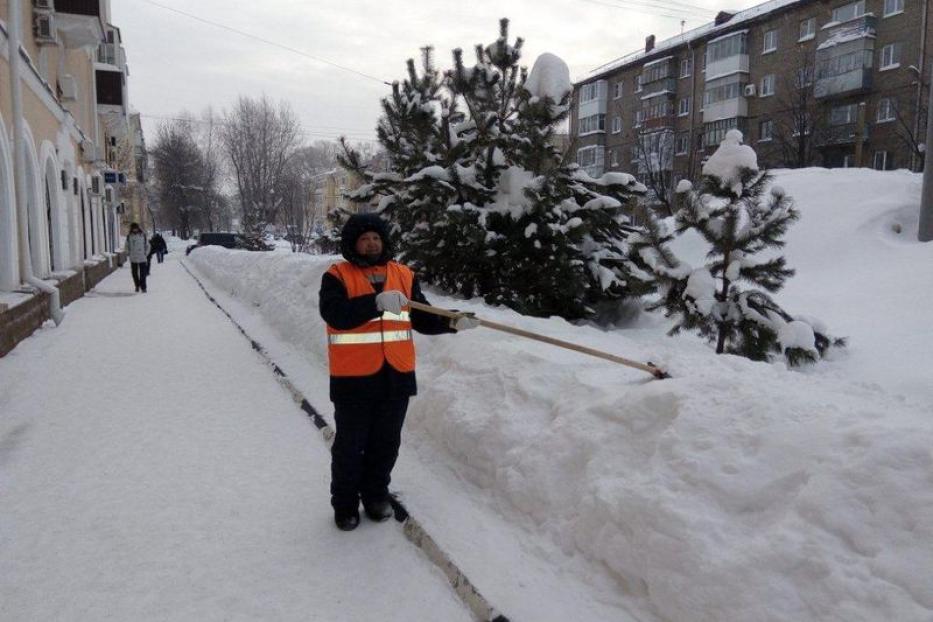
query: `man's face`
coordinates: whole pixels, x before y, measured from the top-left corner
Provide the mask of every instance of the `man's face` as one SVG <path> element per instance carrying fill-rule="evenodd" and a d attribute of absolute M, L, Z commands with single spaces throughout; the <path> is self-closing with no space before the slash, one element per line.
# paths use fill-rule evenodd
<path fill-rule="evenodd" d="M 383 243 L 378 233 L 374 232 L 364 232 L 357 240 L 355 244 L 355 251 L 360 255 L 364 257 L 371 262 L 378 260 L 382 253 L 383 249 Z"/>

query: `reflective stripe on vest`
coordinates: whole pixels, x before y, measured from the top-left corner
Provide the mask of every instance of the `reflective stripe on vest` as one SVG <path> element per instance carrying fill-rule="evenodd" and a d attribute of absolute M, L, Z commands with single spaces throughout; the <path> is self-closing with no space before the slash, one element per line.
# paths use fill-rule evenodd
<path fill-rule="evenodd" d="M 412 331 L 407 330 L 401 331 L 384 331 L 377 333 L 334 334 L 329 336 L 329 343 L 333 345 L 350 344 L 363 344 L 382 343 L 402 341 L 407 341 L 412 339 Z"/>
<path fill-rule="evenodd" d="M 408 306 L 398 314 L 385 312 L 350 330 L 338 330 L 327 326 L 330 369 L 331 376 L 366 376 L 376 374 L 386 362 L 393 368 L 402 372 L 415 371 L 415 354 Z M 328 272 L 343 283 L 349 298 L 375 294 L 370 278 L 385 276 L 383 291 L 400 290 L 407 298 L 411 297 L 414 276 L 410 269 L 395 262 L 389 262 L 385 267 L 361 268 L 348 262 L 332 265 Z"/>

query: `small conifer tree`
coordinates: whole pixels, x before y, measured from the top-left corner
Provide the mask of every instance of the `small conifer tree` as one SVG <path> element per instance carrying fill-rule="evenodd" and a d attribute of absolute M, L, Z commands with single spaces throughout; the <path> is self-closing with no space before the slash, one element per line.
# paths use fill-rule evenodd
<path fill-rule="evenodd" d="M 680 208 L 675 217 L 675 234 L 682 234 L 689 230 L 696 231 L 709 246 L 705 265 L 696 269 L 677 257 L 668 244 L 673 238 L 666 224 L 650 216 L 646 231 L 631 238 L 630 255 L 649 275 L 645 281 L 654 287 L 658 296 L 652 308 L 663 308 L 675 321 L 671 334 L 684 330 L 696 331 L 716 345 L 716 352 L 737 354 L 756 360 L 768 360 L 775 354 L 783 354 L 791 365 L 816 361 L 831 346 L 843 346 L 844 340 L 832 338 L 815 322 L 792 316 L 780 307 L 772 297 L 794 273 L 783 256 L 768 253 L 763 259 L 761 253 L 783 248 L 786 229 L 800 217 L 791 200 L 780 187 L 771 185 L 771 176 L 765 171 L 759 171 L 755 151 L 743 144 L 741 132 L 732 129 L 704 166 L 701 186 L 697 191 L 687 182 L 682 182 L 678 189 Z"/>

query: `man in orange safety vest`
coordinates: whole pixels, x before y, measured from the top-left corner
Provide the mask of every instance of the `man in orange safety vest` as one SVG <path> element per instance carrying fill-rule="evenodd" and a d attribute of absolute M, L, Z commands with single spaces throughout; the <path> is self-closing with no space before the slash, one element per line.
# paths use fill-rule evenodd
<path fill-rule="evenodd" d="M 361 499 L 367 516 L 374 521 L 386 521 L 392 514 L 388 485 L 399 450 L 402 428 L 410 397 L 416 394 L 415 353 L 412 330 L 427 334 L 451 333 L 477 326 L 479 321 L 466 315 L 453 320 L 410 308 L 409 301 L 428 303 L 412 270 L 394 260 L 386 223 L 377 214 L 354 214 L 348 219 L 341 232 L 341 251 L 346 261 L 334 264 L 323 276 L 320 293 L 320 312 L 327 325 L 330 378 L 330 397 L 335 406 L 336 437 L 332 448 L 331 499 L 337 527 L 348 532 L 359 524 L 359 506 Z"/>

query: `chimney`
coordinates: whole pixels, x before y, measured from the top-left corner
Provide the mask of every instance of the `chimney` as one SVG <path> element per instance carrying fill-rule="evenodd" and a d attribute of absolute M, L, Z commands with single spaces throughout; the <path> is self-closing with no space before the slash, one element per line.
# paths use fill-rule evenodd
<path fill-rule="evenodd" d="M 652 34 L 646 37 L 645 48 L 645 53 L 650 53 L 654 49 L 655 45 L 655 35 Z"/>
<path fill-rule="evenodd" d="M 734 12 L 720 11 L 717 15 L 714 22 L 716 26 L 720 25 L 729 21 L 730 21 L 735 14 Z"/>

